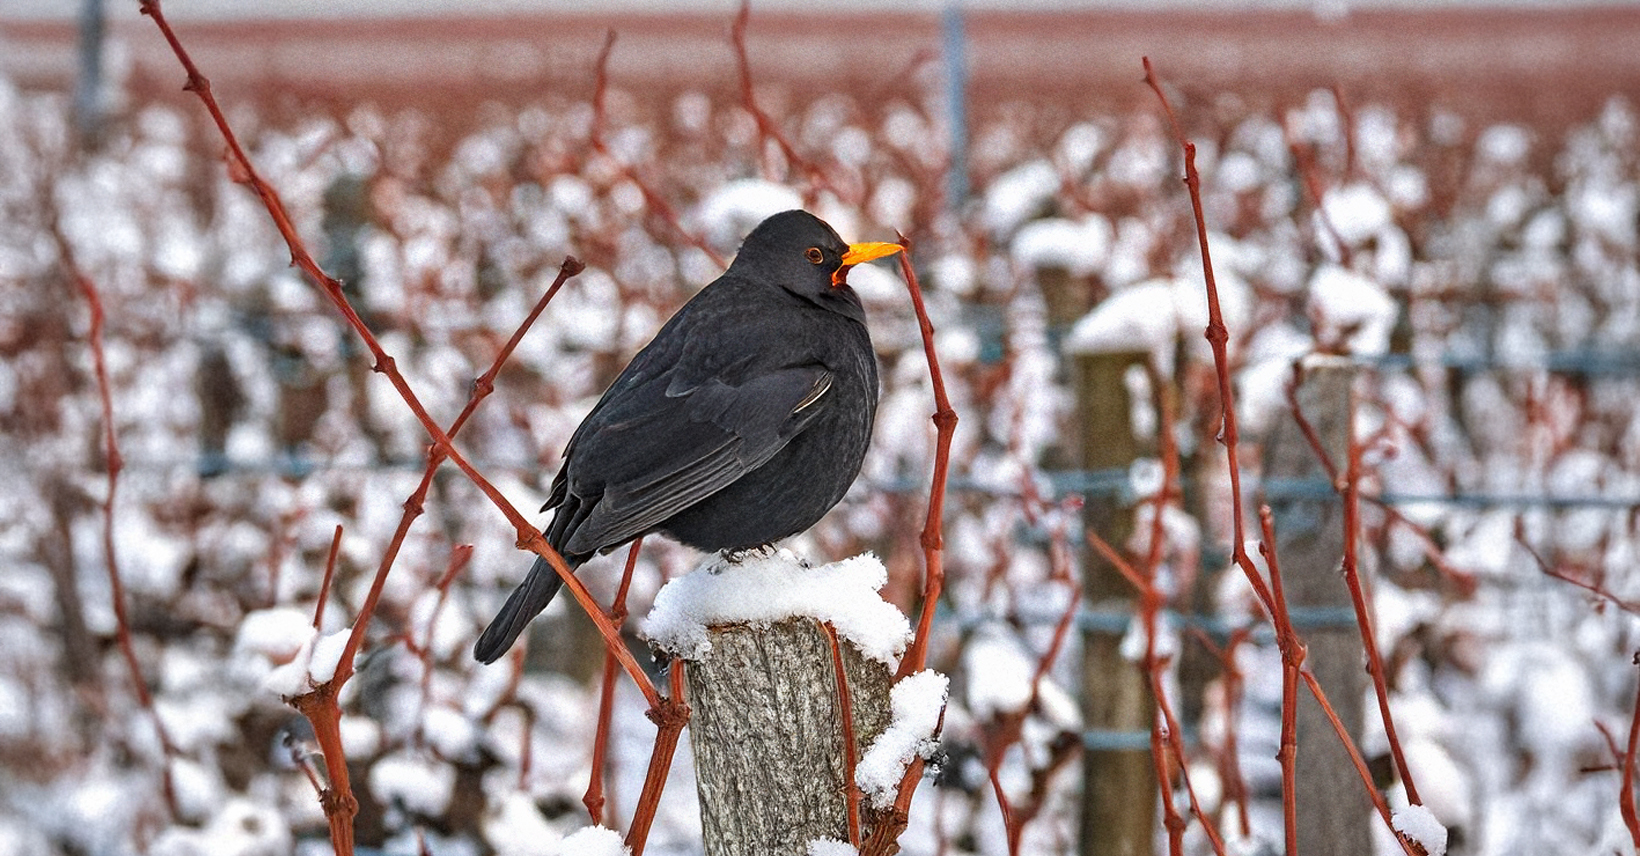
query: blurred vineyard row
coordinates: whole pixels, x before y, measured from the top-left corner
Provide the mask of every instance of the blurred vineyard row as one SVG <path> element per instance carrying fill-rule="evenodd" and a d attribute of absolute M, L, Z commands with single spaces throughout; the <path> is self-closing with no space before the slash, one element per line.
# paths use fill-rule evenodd
<path fill-rule="evenodd" d="M 1062 497 L 1096 488 L 1071 439 L 1078 405 L 1068 352 L 1144 351 L 1152 371 L 1131 374 L 1134 434 L 1155 441 L 1154 386 L 1176 389 L 1175 429 L 1187 491 L 1166 505 L 1162 576 L 1173 609 L 1235 625 L 1259 622 L 1244 579 L 1226 572 L 1230 517 L 1198 252 L 1176 144 L 1155 107 L 1082 112 L 1020 96 L 976 112 L 967 130 L 967 196 L 952 197 L 950 131 L 937 67 L 923 64 L 871 94 L 759 87 L 755 109 L 729 88 L 656 93 L 612 82 L 600 106 L 590 78 L 526 101 L 469 105 L 470 123 L 405 104 L 227 104 L 230 118 L 313 247 L 440 423 L 446 423 L 569 254 L 586 262 L 527 337 L 458 444 L 519 508 L 538 506 L 568 435 L 619 367 L 768 212 L 808 206 L 853 241 L 911 237 L 958 412 L 946 607 L 932 663 L 955 677 L 941 786 L 919 800 L 904 844 L 910 853 L 1005 853 L 1004 828 L 982 762 L 995 718 L 1031 703 L 1020 746 L 1000 762 L 1001 786 L 1042 811 L 1026 828 L 1026 853 L 1073 848 L 1079 783 L 1056 747 L 1081 730 L 1076 637 L 1034 700 L 1028 679 L 1076 585 L 1052 559 L 1051 532 L 1079 522 Z M 95 151 L 79 150 L 66 96 L 0 83 L 0 453 L 12 484 L 0 515 L 0 854 L 268 854 L 329 852 L 304 721 L 260 684 L 306 638 L 335 526 L 345 531 L 325 631 L 350 623 L 425 460 L 426 437 L 315 291 L 297 275 L 258 201 L 224 170 L 214 129 L 181 97 L 130 102 Z M 1428 805 L 1453 831 L 1453 854 L 1582 854 L 1623 849 L 1616 756 L 1633 708 L 1640 490 L 1640 238 L 1640 131 L 1633 105 L 1616 96 L 1567 127 L 1475 123 L 1450 104 L 1361 101 L 1323 89 L 1268 108 L 1188 79 L 1173 93 L 1198 156 L 1250 467 L 1288 412 L 1283 387 L 1299 357 L 1338 354 L 1359 370 L 1364 479 L 1363 559 L 1402 739 Z M 444 472 L 396 564 L 345 707 L 362 844 L 404 854 L 557 853 L 557 838 L 581 826 L 601 649 L 561 605 L 535 627 L 527 661 L 480 669 L 466 655 L 472 639 L 526 564 L 505 521 L 459 473 Z M 897 276 L 886 266 L 850 276 L 866 302 L 886 381 L 875 442 L 860 484 L 796 549 L 825 560 L 873 549 L 889 564 L 889 599 L 914 607 L 932 406 L 914 321 Z M 1233 708 L 1214 674 L 1191 681 L 1192 777 L 1228 835 L 1241 838 L 1216 761 L 1234 733 L 1251 793 L 1252 839 L 1279 846 L 1279 656 L 1272 645 L 1237 649 L 1247 695 Z M 112 522 L 138 659 L 175 749 L 167 755 L 138 705 L 118 651 L 102 535 L 106 476 L 85 302 L 66 278 L 55 232 L 100 291 L 116 434 L 124 460 Z M 610 794 L 617 825 L 634 804 L 652 728 L 624 686 Z M 699 833 L 686 759 L 668 790 L 649 853 L 692 853 Z M 656 588 L 697 561 L 674 544 L 646 543 L 632 593 L 634 634 Z M 1142 498 L 1155 489 L 1157 462 L 1147 455 L 1116 476 L 1114 495 Z M 464 543 L 473 556 L 448 592 L 434 585 Z M 609 558 L 582 575 L 605 598 L 618 574 Z M 1386 751 L 1368 713 L 1367 754 Z M 176 789 L 170 807 L 158 784 L 165 764 Z M 1173 625 L 1174 647 L 1198 644 Z"/>

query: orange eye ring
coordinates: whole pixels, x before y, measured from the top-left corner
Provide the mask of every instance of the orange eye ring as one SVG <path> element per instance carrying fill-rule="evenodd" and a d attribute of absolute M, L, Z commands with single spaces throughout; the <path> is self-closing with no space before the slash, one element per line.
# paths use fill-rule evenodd
<path fill-rule="evenodd" d="M 824 261 L 824 254 L 818 247 L 811 247 L 805 251 L 805 257 L 812 263 L 818 265 Z"/>

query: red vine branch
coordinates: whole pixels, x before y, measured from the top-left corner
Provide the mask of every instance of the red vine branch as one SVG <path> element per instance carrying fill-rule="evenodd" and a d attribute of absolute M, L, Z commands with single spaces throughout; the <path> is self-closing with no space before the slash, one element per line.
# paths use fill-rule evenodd
<path fill-rule="evenodd" d="M 950 450 L 958 417 L 949 402 L 934 343 L 935 330 L 928 316 L 921 289 L 910 258 L 911 250 L 910 240 L 901 234 L 898 241 L 904 249 L 900 256 L 900 263 L 914 307 L 929 368 L 935 404 L 932 420 L 936 428 L 936 445 L 928 508 L 920 542 L 924 553 L 925 575 L 921 609 L 913 641 L 901 662 L 896 678 L 902 678 L 922 669 L 926 665 L 927 648 L 933 617 L 943 585 L 943 512 L 949 469 Z"/>
<path fill-rule="evenodd" d="M 598 721 L 595 735 L 588 786 L 582 800 L 594 824 L 603 824 L 605 815 L 605 781 L 608 769 L 607 750 L 612 723 L 616 676 L 619 667 L 613 653 L 606 651 L 603 670 Z M 620 584 L 606 615 L 612 624 L 621 626 L 627 617 L 626 600 L 643 540 L 641 536 L 630 545 Z"/>
<path fill-rule="evenodd" d="M 179 813 L 170 765 L 176 750 L 167 729 L 158 714 L 135 651 L 130 629 L 126 598 L 114 537 L 115 508 L 120 475 L 124 464 L 118 443 L 114 411 L 103 342 L 105 312 L 100 293 L 95 284 L 79 265 L 72 247 L 62 230 L 54 205 L 48 197 L 49 215 L 48 227 L 57 250 L 60 263 L 87 303 L 91 319 L 87 335 L 101 410 L 103 450 L 106 473 L 106 494 L 100 505 L 103 521 L 101 540 L 115 621 L 116 640 L 138 701 L 151 720 L 162 752 L 161 771 L 162 794 L 172 818 Z"/>
<path fill-rule="evenodd" d="M 1226 449 L 1232 506 L 1232 561 L 1243 573 L 1283 639 L 1283 645 L 1291 646 L 1295 657 L 1302 644 L 1292 627 L 1283 604 L 1278 603 L 1246 551 L 1245 516 L 1240 485 L 1239 441 L 1227 350 L 1228 334 L 1223 319 L 1212 263 L 1200 189 L 1200 176 L 1195 164 L 1196 146 L 1188 140 L 1146 56 L 1143 61 L 1146 81 L 1160 101 L 1184 154 L 1185 182 L 1192 207 L 1205 279 L 1209 320 L 1205 335 L 1212 349 L 1218 384 L 1223 427 L 1219 439 Z M 1321 706 L 1350 756 L 1385 825 L 1390 826 L 1390 810 L 1376 787 L 1357 748 L 1312 673 L 1304 668 L 1300 673 Z M 1346 496 L 1346 543 L 1353 539 L 1355 521 L 1349 508 L 1354 500 Z M 1413 856 L 1411 845 L 1397 833 L 1396 840 L 1409 856 Z M 1369 632 L 1364 635 L 1369 657 L 1377 654 Z M 1352 448 L 1358 453 L 1358 444 L 1352 442 Z M 1359 619 L 1364 605 L 1357 608 Z M 1359 591 L 1358 585 L 1352 589 L 1352 595 Z"/>

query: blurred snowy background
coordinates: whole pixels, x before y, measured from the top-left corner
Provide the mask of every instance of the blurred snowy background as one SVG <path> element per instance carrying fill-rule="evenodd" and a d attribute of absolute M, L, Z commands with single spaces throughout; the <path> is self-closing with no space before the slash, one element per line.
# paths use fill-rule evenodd
<path fill-rule="evenodd" d="M 1077 464 L 1074 375 L 1066 348 L 1146 351 L 1159 379 L 1176 390 L 1185 494 L 1168 508 L 1164 578 L 1177 613 L 1210 612 L 1220 628 L 1258 623 L 1242 578 L 1225 572 L 1231 534 L 1199 263 L 1177 149 L 1140 77 L 1139 56 L 1162 38 L 1128 31 L 1120 81 L 1044 80 L 1038 91 L 985 78 L 1002 52 L 973 24 L 971 100 L 956 110 L 939 16 L 915 24 L 872 68 L 808 80 L 774 56 L 793 19 L 752 20 L 756 96 L 804 163 L 763 134 L 737 90 L 726 15 L 681 30 L 703 70 L 662 80 L 638 70 L 661 32 L 639 21 L 614 46 L 602 151 L 593 146 L 592 65 L 603 24 L 576 20 L 570 58 L 484 42 L 515 61 L 495 75 L 465 65 L 419 95 L 346 55 L 346 36 L 284 40 L 228 26 L 190 28 L 180 1 L 172 14 L 266 178 L 281 191 L 303 234 L 442 424 L 570 254 L 587 262 L 528 336 L 458 444 L 519 508 L 538 507 L 570 431 L 623 363 L 764 214 L 805 204 L 854 241 L 912 237 L 960 422 L 947 529 L 949 587 L 931 664 L 954 676 L 947 771 L 914 805 L 907 853 L 1006 853 L 1001 818 L 983 771 L 988 722 L 1031 702 L 1029 676 L 1075 586 L 1051 557 L 1052 532 L 1079 521 L 1058 502 L 1072 492 L 1141 498 L 1156 489 L 1156 462 L 1145 455 L 1112 476 Z M 1624 851 L 1617 754 L 1634 709 L 1640 550 L 1640 119 L 1594 30 L 1634 28 L 1632 13 L 1564 23 L 1594 46 L 1542 68 L 1566 85 L 1430 76 L 1407 67 L 1331 82 L 1299 66 L 1211 75 L 1213 57 L 1159 68 L 1197 145 L 1250 467 L 1287 411 L 1282 389 L 1294 360 L 1314 352 L 1346 355 L 1359 370 L 1365 455 L 1363 555 L 1397 722 L 1426 803 L 1453 832 L 1452 854 L 1582 854 Z M 342 324 L 295 270 L 259 202 L 223 170 L 220 141 L 172 66 L 150 64 L 160 36 L 130 19 L 113 29 L 107 118 L 94 145 L 84 144 L 60 67 L 30 62 L 63 34 L 42 23 L 0 30 L 18 46 L 0 87 L 0 457 L 9 485 L 0 502 L 0 854 L 326 854 L 325 822 L 308 776 L 312 733 L 263 683 L 306 640 L 334 527 L 345 529 L 325 631 L 349 624 L 424 464 L 426 438 Z M 393 853 L 549 853 L 581 825 L 602 651 L 564 598 L 536 625 L 523 671 L 475 666 L 467 650 L 526 562 L 501 514 L 447 466 L 395 567 L 344 704 L 361 845 Z M 932 432 L 926 370 L 899 275 L 885 264 L 850 276 L 867 305 L 886 381 L 874 447 L 857 489 L 795 549 L 823 561 L 873 549 L 889 566 L 888 598 L 913 609 Z M 1218 762 L 1235 733 L 1257 840 L 1279 847 L 1278 652 L 1258 640 L 1236 649 L 1246 695 L 1232 707 L 1219 676 L 1187 680 L 1192 774 L 1208 809 L 1236 827 Z M 1081 731 L 1075 633 L 999 770 L 1015 800 L 1041 797 L 1024 852 L 1071 851 L 1080 779 L 1053 761 Z M 52 221 L 100 293 L 121 474 L 112 520 L 136 655 L 173 746 L 167 753 L 138 702 L 118 649 L 102 535 L 107 479 L 85 301 L 65 275 Z M 634 804 L 654 728 L 624 681 L 615 721 L 612 808 L 618 826 Z M 683 751 L 648 852 L 698 853 L 695 797 Z M 697 559 L 674 544 L 649 543 L 633 587 L 633 630 L 657 588 Z M 1145 373 L 1132 374 L 1134 434 L 1148 443 L 1160 429 Z M 581 574 L 606 599 L 619 569 L 611 557 Z M 435 585 L 461 544 L 473 555 L 446 595 Z M 1387 749 L 1370 713 L 1363 749 L 1377 760 Z M 1033 35 L 1052 54 L 1052 20 Z"/>

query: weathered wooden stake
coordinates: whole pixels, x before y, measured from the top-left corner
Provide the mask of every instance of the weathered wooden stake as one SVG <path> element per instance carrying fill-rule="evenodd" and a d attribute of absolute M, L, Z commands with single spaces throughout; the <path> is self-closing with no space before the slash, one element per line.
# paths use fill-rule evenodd
<path fill-rule="evenodd" d="M 1097 625 L 1083 632 L 1082 709 L 1084 726 L 1095 739 L 1084 756 L 1083 795 L 1079 852 L 1084 856 L 1137 856 L 1152 853 L 1157 811 L 1157 783 L 1148 737 L 1155 711 L 1146 677 L 1120 653 L 1120 635 Z M 1148 355 L 1129 352 L 1078 355 L 1078 425 L 1081 467 L 1088 472 L 1127 467 L 1146 450 L 1132 431 L 1131 402 L 1125 379 L 1129 368 L 1145 366 Z M 1089 610 L 1115 616 L 1133 616 L 1136 591 L 1115 569 L 1089 550 L 1084 563 L 1084 597 Z M 1124 545 L 1134 530 L 1132 503 L 1110 492 L 1087 496 L 1084 524 L 1114 546 Z"/>
<path fill-rule="evenodd" d="M 1342 502 L 1328 481 L 1328 474 L 1293 418 L 1280 422 L 1265 453 L 1265 473 L 1277 530 L 1277 549 L 1295 627 L 1307 642 L 1307 661 L 1353 739 L 1360 745 L 1367 682 L 1360 637 L 1354 623 L 1350 594 L 1340 572 L 1343 556 Z M 1300 692 L 1297 721 L 1296 799 L 1299 852 L 1305 856 L 1355 856 L 1371 838 L 1371 804 L 1349 757 L 1313 696 Z M 1356 370 L 1344 359 L 1324 359 L 1307 362 L 1297 394 L 1298 405 L 1340 474 L 1344 471 L 1353 424 L 1350 390 Z"/>
<path fill-rule="evenodd" d="M 689 727 L 702 813 L 704 849 L 708 856 L 803 856 L 812 838 L 849 839 L 847 797 L 853 781 L 845 774 L 842 717 L 831 645 L 824 628 L 811 618 L 792 618 L 767 627 L 729 625 L 710 628 L 711 651 L 686 669 L 688 700 L 693 712 Z M 889 725 L 890 672 L 885 664 L 864 657 L 846 639 L 839 639 L 850 695 L 856 758 Z M 871 813 L 866 811 L 864 835 L 871 831 Z"/>

